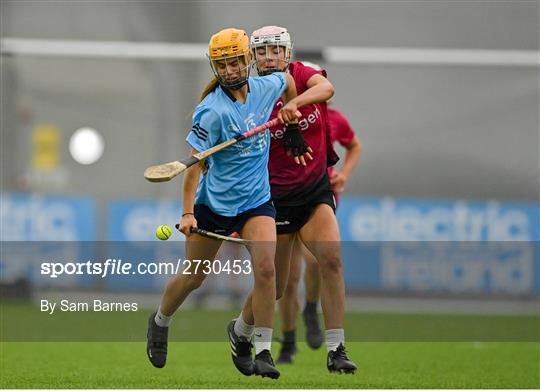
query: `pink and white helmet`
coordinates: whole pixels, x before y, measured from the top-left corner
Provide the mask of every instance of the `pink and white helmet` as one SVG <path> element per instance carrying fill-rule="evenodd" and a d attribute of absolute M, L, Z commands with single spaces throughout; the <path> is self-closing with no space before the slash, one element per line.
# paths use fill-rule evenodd
<path fill-rule="evenodd" d="M 289 33 L 286 28 L 277 26 L 265 26 L 251 33 L 250 44 L 259 75 L 266 75 L 275 72 L 282 72 L 286 71 L 289 65 L 292 53 L 292 41 Z M 268 48 L 272 46 L 283 47 L 285 56 L 281 63 L 272 68 L 261 69 L 260 65 L 257 61 L 257 48 L 265 47 L 267 57 L 269 52 Z"/>

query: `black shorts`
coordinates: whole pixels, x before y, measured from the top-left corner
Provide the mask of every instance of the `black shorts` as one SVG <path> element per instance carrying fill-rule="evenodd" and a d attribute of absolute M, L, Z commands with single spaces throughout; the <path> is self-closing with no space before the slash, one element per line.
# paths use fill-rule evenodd
<path fill-rule="evenodd" d="M 304 203 L 296 203 L 292 204 L 285 199 L 274 200 L 274 205 L 276 209 L 276 224 L 277 234 L 288 234 L 298 232 L 308 221 L 317 205 L 322 204 L 328 204 L 335 213 L 336 207 L 336 203 L 334 195 L 329 182 L 328 176 L 325 176 L 319 183 L 316 191 L 305 194 Z"/>
<path fill-rule="evenodd" d="M 235 232 L 240 233 L 243 227 L 249 218 L 256 216 L 268 216 L 275 219 L 276 215 L 276 211 L 271 200 L 270 200 L 257 207 L 248 210 L 232 217 L 219 215 L 214 212 L 207 206 L 203 204 L 196 204 L 194 207 L 194 214 L 197 221 L 197 226 L 202 229 L 223 235 L 228 236 Z"/>

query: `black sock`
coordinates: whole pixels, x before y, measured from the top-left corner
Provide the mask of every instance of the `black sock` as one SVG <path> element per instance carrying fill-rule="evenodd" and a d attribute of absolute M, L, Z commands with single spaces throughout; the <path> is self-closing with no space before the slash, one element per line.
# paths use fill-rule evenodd
<path fill-rule="evenodd" d="M 304 312 L 309 313 L 316 313 L 317 311 L 317 306 L 318 302 L 317 301 L 313 302 L 306 301 Z"/>
<path fill-rule="evenodd" d="M 290 331 L 284 331 L 283 334 L 283 342 L 286 344 L 294 344 L 296 340 L 295 337 L 295 331 L 297 330 L 294 330 Z"/>

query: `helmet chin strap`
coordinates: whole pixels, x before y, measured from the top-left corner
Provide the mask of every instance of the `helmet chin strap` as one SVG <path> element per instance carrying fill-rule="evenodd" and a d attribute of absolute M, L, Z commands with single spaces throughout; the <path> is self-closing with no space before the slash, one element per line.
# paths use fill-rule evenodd
<path fill-rule="evenodd" d="M 232 85 L 223 84 L 220 80 L 218 80 L 219 84 L 224 88 L 226 88 L 232 90 L 237 90 L 247 84 L 248 80 L 247 78 L 239 82 Z"/>
<path fill-rule="evenodd" d="M 227 83 L 224 78 L 220 77 L 211 60 L 210 61 L 210 65 L 215 77 L 216 77 L 218 82 L 221 87 L 226 88 L 230 90 L 237 90 L 247 84 L 249 78 L 250 70 L 250 63 L 244 68 L 239 71 L 246 73 L 245 77 L 241 77 L 237 82 L 233 83 Z"/>
<path fill-rule="evenodd" d="M 285 72 L 287 71 L 289 67 L 289 62 L 286 67 L 282 69 L 275 68 L 269 69 L 263 71 L 259 71 L 258 67 L 257 69 L 257 72 L 259 76 L 266 76 L 276 72 Z"/>
<path fill-rule="evenodd" d="M 276 72 L 283 72 L 283 71 L 276 68 L 272 69 L 268 69 L 264 71 L 258 71 L 258 75 L 261 76 L 266 76 L 272 74 Z"/>

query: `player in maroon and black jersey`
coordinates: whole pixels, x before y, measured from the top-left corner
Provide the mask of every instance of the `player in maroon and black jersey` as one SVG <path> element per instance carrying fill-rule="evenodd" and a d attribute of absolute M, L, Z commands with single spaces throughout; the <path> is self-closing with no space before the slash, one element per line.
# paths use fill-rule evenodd
<path fill-rule="evenodd" d="M 298 299 L 299 285 L 302 274 L 302 257 L 305 261 L 304 275 L 305 295 L 305 304 L 302 314 L 306 330 L 306 342 L 311 349 L 317 349 L 323 344 L 323 335 L 320 325 L 317 310 L 320 294 L 320 275 L 318 262 L 312 254 L 298 239 L 294 246 L 290 263 L 290 271 L 287 286 L 279 303 L 283 339 L 277 363 L 293 363 L 296 350 L 296 332 L 297 320 L 300 307 Z M 345 189 L 349 175 L 355 167 L 360 157 L 362 148 L 360 140 L 344 115 L 330 105 L 327 109 L 332 143 L 338 143 L 345 148 L 344 163 L 340 169 L 328 168 L 328 173 L 337 205 L 339 195 Z M 321 69 L 318 65 L 310 63 L 302 62 L 315 69 Z"/>
<path fill-rule="evenodd" d="M 345 293 L 340 248 L 340 235 L 335 213 L 335 201 L 327 171 L 328 166 L 336 163 L 337 157 L 332 147 L 328 125 L 326 101 L 332 97 L 334 92 L 332 84 L 327 80 L 325 71 L 318 71 L 299 62 L 290 62 L 292 46 L 290 35 L 284 27 L 268 26 L 255 31 L 251 37 L 251 50 L 258 73 L 263 76 L 278 72 L 288 72 L 295 81 L 298 95 L 296 101 L 302 116 L 297 125 L 285 127 L 278 126 L 271 129 L 271 138 L 269 170 L 272 198 L 276 211 L 276 222 L 278 242 L 276 253 L 276 284 L 277 298 L 281 297 L 286 287 L 289 273 L 291 253 L 295 240 L 301 240 L 314 255 L 320 265 L 321 281 L 321 299 L 326 329 L 325 334 L 328 354 L 327 367 L 332 372 L 354 373 L 357 367 L 347 356 L 344 345 L 344 311 Z M 249 299 L 235 322 L 234 333 L 245 338 L 252 338 L 253 312 Z M 272 116 L 278 112 L 283 103 L 277 101 Z M 303 164 L 291 165 L 291 158 Z"/>

